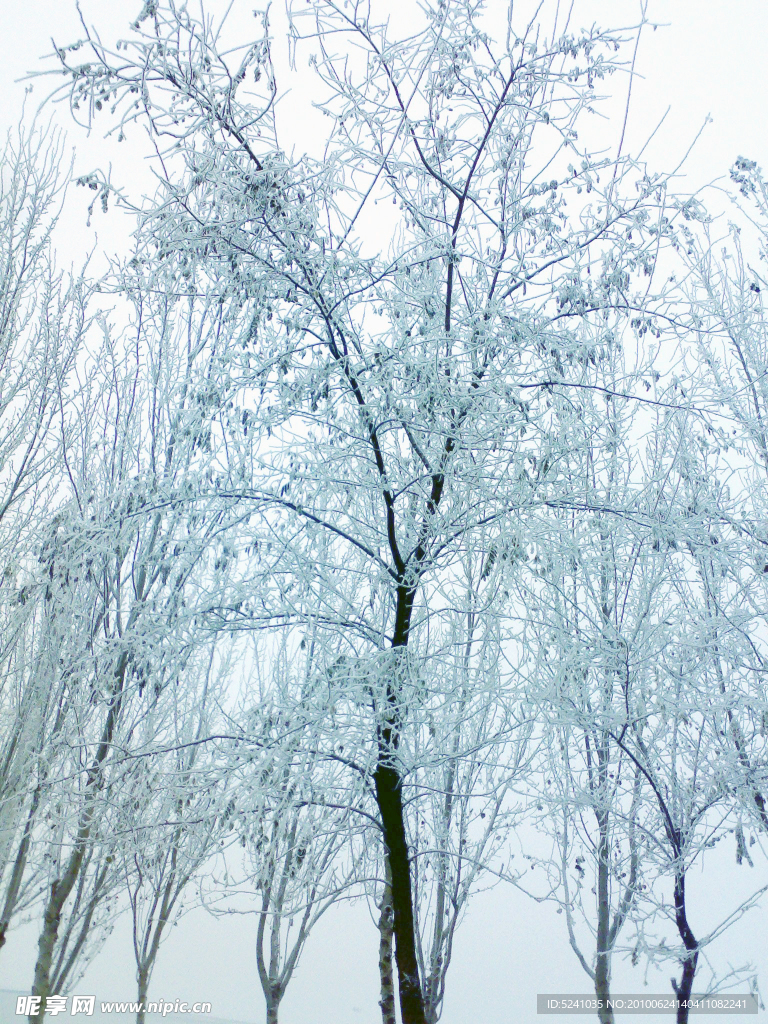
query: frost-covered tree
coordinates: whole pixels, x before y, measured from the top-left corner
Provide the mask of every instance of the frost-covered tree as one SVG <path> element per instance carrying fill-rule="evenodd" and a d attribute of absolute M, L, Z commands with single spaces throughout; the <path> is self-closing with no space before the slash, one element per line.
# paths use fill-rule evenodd
<path fill-rule="evenodd" d="M 88 286 L 57 271 L 51 240 L 67 180 L 62 168 L 63 145 L 60 136 L 33 125 L 8 136 L 0 161 L 0 948 L 4 945 L 11 921 L 39 894 L 39 874 L 30 860 L 31 834 L 44 802 L 45 749 L 57 727 L 59 694 L 45 671 L 50 621 L 38 598 L 36 549 L 47 519 L 59 501 L 69 441 L 66 419 L 77 390 L 75 368 L 88 328 Z"/>
<path fill-rule="evenodd" d="M 504 582 L 507 557 L 492 545 L 486 547 L 480 532 L 469 546 L 453 592 L 434 596 L 433 611 L 440 598 L 448 605 L 443 615 L 434 617 L 430 642 L 419 667 L 424 680 L 441 680 L 438 690 L 410 710 L 410 741 L 413 746 L 403 787 L 408 833 L 411 840 L 417 955 L 423 984 L 426 1021 L 436 1024 L 441 1014 L 456 930 L 474 892 L 511 877 L 505 869 L 507 840 L 520 818 L 513 791 L 527 771 L 528 741 L 534 719 L 517 694 L 516 682 L 504 669 L 504 655 L 511 641 L 509 623 L 495 611 Z"/>
<path fill-rule="evenodd" d="M 671 982 L 680 1002 L 677 1020 L 687 1022 L 693 982 L 706 946 L 756 898 L 733 908 L 727 919 L 705 936 L 694 926 L 686 886 L 693 865 L 701 863 L 708 849 L 735 828 L 742 850 L 740 756 L 731 746 L 731 724 L 750 704 L 736 695 L 745 664 L 727 663 L 724 652 L 744 654 L 743 631 L 754 629 L 754 614 L 728 598 L 728 583 L 712 583 L 743 560 L 743 543 L 731 526 L 735 511 L 708 464 L 699 460 L 699 432 L 707 434 L 694 410 L 663 408 L 652 413 L 650 430 L 630 430 L 633 405 L 613 399 L 600 427 L 592 422 L 590 446 L 584 448 L 586 479 L 573 482 L 583 497 L 584 514 L 563 513 L 552 537 L 541 545 L 523 598 L 529 612 L 530 692 L 543 709 L 544 762 L 533 776 L 542 829 L 551 833 L 560 853 L 552 869 L 556 895 L 565 913 L 571 944 L 602 1002 L 601 1021 L 614 1020 L 608 1003 L 612 960 L 617 952 L 654 963 L 677 961 L 681 976 Z M 614 435 L 614 444 L 593 443 L 602 430 Z M 724 973 L 713 969 L 712 985 Z"/>
<path fill-rule="evenodd" d="M 277 1024 L 281 1003 L 315 924 L 337 900 L 360 895 L 361 832 L 371 830 L 370 814 L 365 814 L 365 773 L 354 762 L 354 752 L 323 741 L 326 730 L 323 719 L 332 710 L 327 700 L 328 686 L 319 685 L 316 647 L 310 630 L 298 641 L 289 631 L 271 651 L 270 644 L 249 645 L 251 668 L 245 671 L 246 689 L 235 723 L 237 740 L 231 772 L 236 780 L 232 804 L 233 832 L 242 851 L 242 865 L 237 866 L 235 853 L 227 859 L 225 880 L 219 879 L 210 897 L 214 911 L 248 913 L 256 915 L 256 967 L 265 1002 L 267 1024 Z"/>
<path fill-rule="evenodd" d="M 85 381 L 76 407 L 68 412 L 67 489 L 38 546 L 38 599 L 56 628 L 50 640 L 50 684 L 65 717 L 56 737 L 63 756 L 57 764 L 53 797 L 37 838 L 47 878 L 33 991 L 44 1002 L 54 982 L 62 987 L 82 969 L 87 941 L 94 949 L 106 933 L 95 926 L 98 915 L 108 927 L 115 913 L 105 902 L 108 878 L 113 896 L 126 859 L 114 848 L 122 819 L 121 801 L 137 784 L 130 779 L 161 742 L 160 725 L 184 702 L 173 694 L 187 683 L 194 690 L 200 647 L 212 641 L 201 620 L 208 603 L 208 586 L 225 578 L 227 557 L 221 546 L 222 509 L 202 517 L 193 504 L 168 499 L 196 492 L 211 473 L 208 433 L 212 430 L 205 395 L 225 308 L 200 296 L 179 300 L 176 293 L 149 296 L 134 279 L 124 281 L 132 327 L 118 333 L 102 314 L 102 343 L 83 368 Z M 45 763 L 51 751 L 42 750 L 40 760 Z"/>
<path fill-rule="evenodd" d="M 141 726 L 145 747 L 155 751 L 151 757 L 141 757 L 131 773 L 121 804 L 123 817 L 118 823 L 118 855 L 130 906 L 137 979 L 138 1024 L 144 1022 L 151 978 L 163 940 L 191 900 L 199 902 L 190 891 L 231 831 L 227 762 L 213 736 L 221 731 L 222 679 L 231 667 L 225 659 L 214 664 L 221 654 L 215 645 L 199 652 L 184 664 L 183 683 L 168 690 Z"/>
<path fill-rule="evenodd" d="M 578 396 L 561 402 L 556 412 L 570 444 L 567 469 L 571 499 L 551 508 L 534 542 L 522 553 L 514 572 L 516 601 L 521 619 L 522 662 L 529 702 L 538 709 L 541 734 L 536 767 L 528 778 L 539 830 L 550 835 L 558 852 L 550 867 L 554 895 L 564 912 L 570 943 L 601 1001 L 600 1021 L 613 1022 L 613 1012 L 608 1005 L 612 962 L 629 917 L 637 910 L 645 866 L 644 839 L 647 827 L 647 780 L 622 743 L 625 731 L 645 716 L 637 709 L 645 673 L 652 672 L 669 639 L 662 624 L 673 612 L 670 574 L 663 537 L 675 515 L 657 481 L 665 479 L 654 439 L 664 448 L 664 417 L 676 414 L 674 394 L 658 394 L 645 402 L 619 395 L 622 380 L 641 378 L 645 367 L 631 364 L 632 354 L 618 340 L 570 377 L 583 385 Z"/>
<path fill-rule="evenodd" d="M 659 245 L 671 231 L 663 179 L 650 177 L 630 161 L 593 157 L 580 146 L 578 128 L 598 101 L 598 84 L 622 65 L 621 33 L 570 30 L 566 19 L 518 25 L 514 16 L 495 34 L 479 5 L 470 2 L 426 4 L 402 33 L 367 5 L 318 0 L 288 12 L 296 55 L 309 53 L 328 129 L 321 153 L 291 160 L 278 144 L 276 90 L 267 34 L 234 50 L 225 43 L 227 28 L 174 3 L 146 2 L 130 37 L 111 50 L 92 32 L 77 46 L 57 49 L 79 117 L 110 108 L 124 133 L 142 119 L 157 147 L 162 188 L 139 212 L 147 278 L 173 263 L 194 282 L 216 278 L 224 301 L 238 301 L 242 326 L 223 341 L 229 381 L 238 376 L 243 386 L 217 437 L 225 471 L 193 501 L 232 500 L 250 509 L 253 553 L 238 598 L 220 607 L 220 624 L 236 629 L 314 622 L 323 633 L 318 642 L 346 659 L 334 695 L 341 721 L 356 706 L 353 749 L 365 738 L 391 887 L 400 1008 L 404 1024 L 426 1022 L 426 978 L 420 969 L 407 800 L 419 723 L 444 704 L 443 679 L 434 675 L 431 643 L 456 596 L 463 556 L 481 532 L 488 550 L 510 544 L 531 511 L 571 498 L 552 407 L 574 386 L 564 367 L 594 361 L 624 323 L 645 334 L 661 307 L 649 289 Z M 107 195 L 111 186 L 96 174 L 90 183 Z M 254 78 L 263 94 L 248 93 Z"/>
<path fill-rule="evenodd" d="M 765 614 L 767 593 L 766 487 L 768 480 L 767 390 L 768 348 L 765 309 L 766 284 L 762 267 L 768 251 L 768 189 L 761 171 L 754 162 L 740 156 L 730 172 L 733 185 L 738 186 L 740 210 L 735 213 L 724 238 L 718 235 L 719 221 L 705 218 L 690 227 L 682 252 L 689 272 L 686 280 L 689 315 L 683 322 L 700 358 L 708 410 L 708 429 L 696 438 L 705 472 L 715 467 L 722 484 L 707 500 L 719 508 L 727 530 L 742 538 L 742 546 L 725 559 L 717 545 L 722 540 L 723 523 L 713 533 L 712 546 L 698 551 L 698 564 L 711 626 L 710 643 L 724 699 L 729 700 L 728 731 L 738 762 L 745 810 L 763 832 L 768 830 L 768 780 L 764 774 L 766 696 L 763 681 L 766 652 L 757 624 Z"/>

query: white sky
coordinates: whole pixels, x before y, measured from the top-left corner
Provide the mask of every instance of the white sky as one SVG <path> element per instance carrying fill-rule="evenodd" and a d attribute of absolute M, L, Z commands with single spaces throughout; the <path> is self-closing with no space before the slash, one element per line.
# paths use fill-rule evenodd
<path fill-rule="evenodd" d="M 670 171 L 683 158 L 709 114 L 712 118 L 687 161 L 680 189 L 693 190 L 726 175 L 736 156 L 743 155 L 768 168 L 768 133 L 766 129 L 765 98 L 768 94 L 768 60 L 764 59 L 768 30 L 768 4 L 760 0 L 649 0 L 649 18 L 663 26 L 656 31 L 646 28 L 641 39 L 625 151 L 637 151 L 670 107 L 663 125 L 644 154 L 652 169 Z M 64 45 L 82 35 L 74 0 L 1 0 L 2 28 L 8 42 L 0 70 L 0 125 L 5 128 L 15 125 L 28 83 L 16 81 L 27 73 L 54 66 L 40 57 L 52 51 L 51 38 Z M 134 195 L 151 186 L 151 176 L 142 152 L 145 142 L 142 132 L 135 128 L 125 144 L 102 139 L 108 120 L 97 123 L 90 137 L 71 123 L 64 103 L 55 108 L 56 120 L 67 129 L 70 144 L 78 149 L 74 168 L 79 174 L 112 164 L 112 180 Z M 106 248 L 118 248 L 129 227 L 113 217 L 94 216 L 92 231 L 85 229 L 86 208 L 94 195 L 83 188 L 72 190 L 66 221 L 71 260 L 90 249 L 98 231 Z M 295 79 L 282 72 L 277 81 L 283 96 L 283 144 L 307 137 L 310 95 L 306 72 Z M 128 23 L 141 8 L 141 0 L 81 0 L 87 24 L 96 26 L 106 42 L 128 34 Z M 574 22 L 578 27 L 595 21 L 602 25 L 632 25 L 638 21 L 638 0 L 576 0 Z M 607 84 L 621 95 L 608 109 L 612 116 L 604 125 L 606 145 L 615 148 L 620 132 L 626 81 L 614 76 Z M 270 17 L 276 37 L 274 47 L 278 62 L 285 57 L 286 46 L 280 35 L 282 4 L 274 4 Z M 27 104 L 32 110 L 58 82 L 48 78 L 35 80 Z M 248 30 L 256 0 L 234 0 L 233 17 Z M 223 12 L 230 0 L 206 0 L 207 11 Z M 410 0 L 384 0 L 401 12 Z M 488 8 L 505 10 L 505 0 L 488 0 Z M 529 7 L 532 0 L 516 0 L 516 8 Z"/>
<path fill-rule="evenodd" d="M 645 156 L 653 168 L 666 171 L 679 162 L 709 113 L 713 118 L 690 157 L 682 188 L 689 191 L 725 175 L 738 154 L 768 167 L 766 100 L 768 96 L 768 2 L 757 0 L 650 0 L 649 17 L 669 26 L 642 36 L 630 118 L 629 149 L 646 137 L 670 105 L 670 113 Z M 534 1024 L 536 992 L 591 991 L 568 945 L 562 918 L 509 889 L 498 888 L 477 898 L 458 934 L 442 1024 Z M 377 935 L 364 904 L 332 910 L 317 928 L 285 998 L 282 1018 L 288 1024 L 378 1024 Z M 247 916 L 215 921 L 199 911 L 182 921 L 161 952 L 152 987 L 152 997 L 212 1001 L 214 1016 L 258 1021 L 264 1018 L 253 952 L 254 921 Z M 0 0 L 5 47 L 0 70 L 0 124 L 5 128 L 15 125 L 25 89 L 14 80 L 41 66 L 38 57 L 51 50 L 50 37 L 67 44 L 80 34 L 73 0 Z M 734 895 L 766 883 L 765 862 L 735 870 L 734 849 L 718 849 L 691 882 L 694 927 L 702 935 L 732 908 Z M 102 161 L 113 163 L 113 180 L 135 191 L 141 181 L 150 182 L 137 131 L 126 144 L 103 143 L 98 125 L 90 139 L 70 125 L 68 142 L 77 147 L 76 172 L 85 173 Z M 105 950 L 77 990 L 107 999 L 130 999 L 135 994 L 129 932 L 126 921 L 119 923 Z M 738 966 L 749 959 L 761 966 L 764 986 L 768 990 L 768 908 L 754 911 L 711 950 L 716 959 Z M 0 988 L 29 990 L 36 935 L 28 929 L 11 937 L 0 957 Z M 127 33 L 127 23 L 140 10 L 140 0 L 83 0 L 87 20 L 98 25 L 105 40 Z M 66 216 L 66 260 L 77 263 L 98 238 L 85 228 L 86 208 L 93 194 L 73 188 Z M 637 20 L 638 4 L 627 0 L 577 0 L 578 23 L 629 24 Z M 97 214 L 93 222 L 106 248 L 119 248 L 126 238 L 126 226 Z M 300 77 L 285 102 L 301 135 L 301 105 L 307 97 Z M 614 991 L 642 991 L 642 975 L 633 976 L 617 965 Z M 669 992 L 671 966 L 649 976 L 648 992 Z M 614 144 L 620 131 L 618 102 L 606 127 L 606 141 Z M 27 102 L 38 102 L 48 89 L 40 80 Z M 235 0 L 236 7 L 249 14 L 256 0 Z M 209 11 L 224 10 L 224 0 L 208 0 Z M 67 124 L 67 109 L 58 109 L 58 121 Z M 504 0 L 488 0 L 491 8 Z"/>

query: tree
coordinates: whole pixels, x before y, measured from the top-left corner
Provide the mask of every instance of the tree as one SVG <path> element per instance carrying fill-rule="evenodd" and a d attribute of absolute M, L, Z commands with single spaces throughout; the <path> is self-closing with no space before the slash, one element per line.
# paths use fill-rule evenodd
<path fill-rule="evenodd" d="M 738 540 L 723 530 L 731 516 L 710 472 L 697 461 L 697 431 L 687 422 L 691 414 L 666 412 L 651 439 L 641 478 L 631 487 L 630 466 L 640 460 L 620 459 L 628 478 L 610 481 L 626 489 L 620 501 L 589 493 L 600 541 L 591 542 L 580 532 L 575 542 L 548 546 L 548 557 L 562 573 L 562 563 L 550 553 L 563 550 L 566 572 L 553 580 L 550 619 L 556 632 L 545 632 L 545 655 L 535 665 L 552 675 L 555 763 L 547 765 L 547 784 L 557 779 L 559 763 L 566 767 L 548 800 L 560 809 L 561 878 L 571 941 L 603 1004 L 600 1020 L 613 1019 L 608 1003 L 611 959 L 621 930 L 628 922 L 635 927 L 633 962 L 643 953 L 653 962 L 676 958 L 682 974 L 671 983 L 679 1001 L 677 1021 L 688 1021 L 689 1000 L 701 955 L 708 944 L 751 905 L 759 891 L 703 938 L 693 926 L 686 886 L 693 864 L 734 827 L 733 795 L 741 790 L 736 758 L 724 740 L 735 705 L 732 694 L 723 688 L 722 645 L 731 645 L 736 626 L 732 609 L 723 601 L 716 610 L 693 570 L 702 558 L 719 566 L 738 564 Z M 594 873 L 596 954 L 590 964 L 577 947 L 572 917 L 574 903 L 584 912 L 581 883 Z M 576 857 L 576 900 L 567 889 L 574 833 L 584 835 L 587 854 Z M 670 949 L 665 938 L 652 937 L 656 926 L 671 919 L 680 943 Z M 593 838 L 583 816 L 585 807 L 594 813 L 597 830 Z M 574 732 L 583 734 L 580 752 L 570 739 Z M 605 508 L 615 522 L 606 529 Z M 671 882 L 671 903 L 662 895 Z"/>
<path fill-rule="evenodd" d="M 765 609 L 765 487 L 768 480 L 768 438 L 766 434 L 766 381 L 765 283 L 758 264 L 765 259 L 768 234 L 768 188 L 756 163 L 740 156 L 731 170 L 731 181 L 739 188 L 741 204 L 750 203 L 729 226 L 726 238 L 716 237 L 717 220 L 701 215 L 693 219 L 681 252 L 689 273 L 686 282 L 690 313 L 684 324 L 695 344 L 704 374 L 705 396 L 712 411 L 708 432 L 697 439 L 703 463 L 719 466 L 719 474 L 728 473 L 728 487 L 719 487 L 726 504 L 722 516 L 742 542 L 728 562 L 712 547 L 698 551 L 698 564 L 712 626 L 710 639 L 723 698 L 728 700 L 728 729 L 738 761 L 745 807 L 763 832 L 768 830 L 765 782 L 760 767 L 765 755 L 762 716 L 766 696 L 761 682 L 766 653 L 756 625 Z"/>
<path fill-rule="evenodd" d="M 281 638 L 277 651 L 254 645 L 244 704 L 237 717 L 240 753 L 235 755 L 237 786 L 233 799 L 233 829 L 244 851 L 243 880 L 236 886 L 229 877 L 219 899 L 237 899 L 233 912 L 246 898 L 251 905 L 245 912 L 257 914 L 256 965 L 266 1005 L 266 1024 L 277 1024 L 280 1006 L 311 932 L 320 917 L 339 899 L 350 897 L 359 886 L 359 844 L 362 773 L 352 767 L 351 755 L 322 745 L 322 718 L 331 710 L 322 697 L 311 630 L 296 644 L 291 631 Z M 228 876 L 233 872 L 232 857 L 226 866 Z"/>
<path fill-rule="evenodd" d="M 671 983 L 680 1000 L 677 1021 L 687 1022 L 690 1010 L 685 1003 L 707 945 L 766 891 L 763 886 L 704 937 L 694 933 L 685 889 L 691 866 L 725 835 L 735 833 L 737 864 L 749 859 L 741 823 L 744 805 L 756 810 L 754 780 L 744 771 L 749 752 L 740 727 L 754 719 L 756 700 L 762 703 L 762 695 L 752 679 L 758 626 L 743 585 L 748 558 L 739 524 L 740 503 L 725 482 L 732 471 L 717 449 L 711 450 L 709 424 L 689 418 L 675 423 L 668 473 L 671 489 L 680 501 L 678 516 L 665 537 L 675 573 L 676 614 L 667 622 L 671 642 L 657 675 L 654 698 L 662 720 L 644 736 L 637 727 L 633 759 L 649 782 L 661 819 L 654 833 L 673 884 L 673 916 L 682 949 L 677 950 L 682 976 Z M 666 960 L 668 950 L 652 951 Z M 734 978 L 744 971 L 730 971 Z"/>
<path fill-rule="evenodd" d="M 447 606 L 443 616 L 434 618 L 430 645 L 419 660 L 423 678 L 442 681 L 409 710 L 413 746 L 404 776 L 403 791 L 411 847 L 418 962 L 423 985 L 426 1021 L 435 1024 L 440 1019 L 456 929 L 474 891 L 510 878 L 503 863 L 508 838 L 520 819 L 513 792 L 528 768 L 528 745 L 533 719 L 516 692 L 516 685 L 504 669 L 504 653 L 514 640 L 507 620 L 495 611 L 504 582 L 506 561 L 514 554 L 486 547 L 480 536 L 468 549 L 453 591 L 440 595 Z"/>
<path fill-rule="evenodd" d="M 119 832 L 121 794 L 132 791 L 131 772 L 157 749 L 153 730 L 170 712 L 164 704 L 186 680 L 195 685 L 194 665 L 200 649 L 212 640 L 203 622 L 208 593 L 201 581 L 225 580 L 227 557 L 220 538 L 226 508 L 200 518 L 188 504 L 169 501 L 169 494 L 191 493 L 211 470 L 207 433 L 211 428 L 205 397 L 209 372 L 226 309 L 200 295 L 180 301 L 171 295 L 152 296 L 143 291 L 134 269 L 123 278 L 124 293 L 133 303 L 132 333 L 114 336 L 105 313 L 102 317 L 102 347 L 93 354 L 72 426 L 68 455 L 68 491 L 39 546 L 40 599 L 58 626 L 51 653 L 52 683 L 61 693 L 67 715 L 58 740 L 66 755 L 56 789 L 56 808 L 42 835 L 48 879 L 33 990 L 44 1002 L 54 979 L 64 982 L 58 966 L 74 934 L 78 950 L 97 935 L 94 900 L 103 902 L 107 877 L 117 884 L 123 859 L 114 848 L 114 832 Z M 89 892 L 89 913 L 82 918 L 80 893 Z M 110 869 L 99 885 L 105 863 Z"/>
<path fill-rule="evenodd" d="M 80 279 L 65 276 L 56 269 L 51 240 L 67 180 L 62 170 L 63 146 L 61 137 L 34 124 L 8 137 L 0 162 L 0 549 L 2 553 L 0 587 L 0 948 L 4 945 L 11 921 L 39 895 L 39 865 L 30 864 L 31 835 L 44 801 L 46 771 L 43 751 L 58 728 L 57 703 L 61 695 L 47 674 L 48 619 L 39 600 L 35 549 L 47 518 L 58 503 L 69 439 L 65 421 L 77 390 L 75 366 L 89 328 L 89 287 Z"/>
<path fill-rule="evenodd" d="M 617 392 L 652 377 L 653 351 L 642 351 L 642 362 L 631 363 L 634 353 L 621 336 L 569 371 L 570 379 L 582 385 L 577 398 L 563 398 L 556 408 L 569 449 L 570 500 L 551 508 L 538 537 L 515 567 L 516 603 L 520 608 L 527 698 L 539 711 L 540 762 L 529 778 L 539 829 L 553 838 L 559 856 L 548 866 L 555 896 L 565 914 L 570 944 L 594 986 L 600 1022 L 611 1024 L 615 1016 L 609 1004 L 612 963 L 624 927 L 639 911 L 646 867 L 645 837 L 649 832 L 648 781 L 624 741 L 629 729 L 644 726 L 647 716 L 638 692 L 663 653 L 669 636 L 661 623 L 675 612 L 663 537 L 674 514 L 668 507 L 661 461 L 670 442 L 666 415 L 673 415 L 674 396 L 661 394 L 645 403 Z"/>
<path fill-rule="evenodd" d="M 148 721 L 142 723 L 146 736 L 141 746 L 154 753 L 139 759 L 129 781 L 131 788 L 122 801 L 125 817 L 118 825 L 120 842 L 117 853 L 130 905 L 137 976 L 137 1024 L 145 1020 L 150 981 L 163 939 L 184 910 L 184 897 L 231 831 L 232 808 L 228 793 L 229 776 L 218 744 L 211 739 L 219 730 L 223 678 L 230 668 L 226 656 L 218 666 L 213 664 L 223 653 L 213 643 L 208 650 L 202 649 L 184 664 L 184 686 L 171 688 Z"/>
<path fill-rule="evenodd" d="M 198 278 L 227 266 L 226 296 L 240 299 L 243 326 L 228 350 L 243 379 L 240 407 L 251 431 L 233 430 L 226 438 L 230 477 L 215 493 L 250 506 L 260 549 L 241 600 L 221 614 L 228 626 L 321 622 L 331 649 L 342 634 L 352 656 L 370 663 L 374 707 L 368 724 L 375 794 L 390 875 L 400 1006 L 404 1024 L 425 1022 L 425 980 L 419 972 L 411 855 L 404 798 L 412 740 L 410 711 L 423 689 L 440 685 L 419 671 L 446 590 L 473 536 L 500 545 L 527 510 L 558 495 L 560 444 L 551 429 L 550 397 L 568 360 L 586 358 L 578 325 L 591 317 L 604 340 L 624 318 L 646 331 L 653 300 L 632 278 L 652 274 L 659 243 L 669 231 L 662 179 L 642 176 L 629 161 L 595 160 L 579 149 L 576 129 L 597 99 L 593 86 L 619 66 L 620 33 L 572 33 L 556 19 L 552 31 L 511 24 L 500 46 L 485 31 L 479 6 L 468 2 L 424 6 L 422 22 L 403 39 L 373 20 L 369 8 L 317 0 L 290 20 L 296 47 L 310 45 L 330 125 L 323 159 L 289 160 L 276 144 L 273 78 L 267 38 L 227 52 L 222 27 L 155 0 L 145 5 L 131 36 L 112 52 L 89 32 L 89 63 L 76 65 L 73 48 L 58 48 L 75 107 L 121 109 L 120 130 L 143 118 L 161 155 L 162 189 L 140 213 L 148 267 L 172 260 Z M 370 243 L 378 201 L 389 204 L 385 244 Z M 243 99 L 247 74 L 267 82 L 262 101 Z"/>

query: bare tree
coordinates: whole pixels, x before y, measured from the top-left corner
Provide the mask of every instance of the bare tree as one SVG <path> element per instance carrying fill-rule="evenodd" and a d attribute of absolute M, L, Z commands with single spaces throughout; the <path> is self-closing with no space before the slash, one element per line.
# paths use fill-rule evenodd
<path fill-rule="evenodd" d="M 686 319 L 683 301 L 668 326 L 656 322 L 665 347 L 634 343 L 624 331 L 592 357 L 569 365 L 555 409 L 568 455 L 563 468 L 571 489 L 550 505 L 514 577 L 528 694 L 541 711 L 541 761 L 528 779 L 541 828 L 555 839 L 559 854 L 548 867 L 554 895 L 565 913 L 570 941 L 601 1002 L 600 1021 L 614 1020 L 609 1004 L 611 964 L 617 951 L 658 960 L 672 956 L 680 962 L 681 977 L 672 984 L 680 999 L 680 1020 L 687 1020 L 687 1005 L 701 953 L 713 937 L 697 935 L 691 921 L 685 883 L 691 867 L 734 824 L 734 794 L 743 792 L 744 761 L 758 751 L 747 742 L 750 698 L 735 695 L 744 687 L 746 665 L 760 656 L 753 639 L 755 611 L 747 606 L 744 578 L 745 548 L 737 502 L 720 478 L 731 469 L 721 461 L 707 402 L 709 388 L 701 374 L 687 369 L 687 349 L 675 336 Z M 674 951 L 652 936 L 654 927 L 671 918 L 678 938 Z M 736 733 L 736 754 L 722 739 Z M 664 892 L 671 884 L 673 900 L 665 903 Z M 593 328 L 584 323 L 585 345 Z M 675 373 L 659 373 L 667 363 Z"/>

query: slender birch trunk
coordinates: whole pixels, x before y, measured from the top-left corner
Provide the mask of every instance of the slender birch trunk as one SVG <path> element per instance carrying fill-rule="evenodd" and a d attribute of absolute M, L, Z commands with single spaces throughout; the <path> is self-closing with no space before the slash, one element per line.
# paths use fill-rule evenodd
<path fill-rule="evenodd" d="M 393 951 L 393 934 L 394 936 L 391 879 L 388 862 L 385 865 L 385 884 L 380 906 L 380 914 L 378 924 L 378 928 L 380 936 L 379 945 L 379 965 L 381 992 L 381 997 L 379 1003 L 382 1014 L 382 1024 L 396 1024 L 395 993 L 392 957 Z"/>

